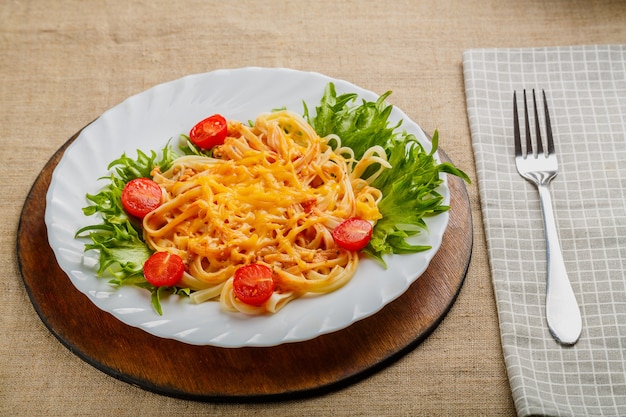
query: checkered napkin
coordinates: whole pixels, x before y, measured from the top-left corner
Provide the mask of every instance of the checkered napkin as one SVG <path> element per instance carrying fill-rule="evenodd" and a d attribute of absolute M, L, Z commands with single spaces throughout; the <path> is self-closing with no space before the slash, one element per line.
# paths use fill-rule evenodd
<path fill-rule="evenodd" d="M 626 416 L 626 44 L 522 49 L 478 49 L 466 51 L 463 56 L 467 106 L 493 284 L 496 298 L 504 357 L 517 412 L 521 416 L 537 415 L 564 416 Z M 560 171 L 551 185 L 555 214 L 566 266 L 582 314 L 583 330 L 577 345 L 562 347 L 550 336 L 545 317 L 546 257 L 542 215 L 536 188 L 517 173 L 513 156 L 513 91 L 518 90 L 518 103 L 523 89 L 546 92 Z"/>

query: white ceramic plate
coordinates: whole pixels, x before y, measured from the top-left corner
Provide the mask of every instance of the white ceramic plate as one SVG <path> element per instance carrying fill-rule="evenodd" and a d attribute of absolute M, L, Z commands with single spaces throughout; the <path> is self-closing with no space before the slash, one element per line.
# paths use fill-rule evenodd
<path fill-rule="evenodd" d="M 375 313 L 402 294 L 424 271 L 440 246 L 448 221 L 447 212 L 427 220 L 429 233 L 422 233 L 416 242 L 432 246 L 431 250 L 417 254 L 389 256 L 387 270 L 368 258 L 361 261 L 356 274 L 348 284 L 336 291 L 322 296 L 295 300 L 274 315 L 253 317 L 223 312 L 215 301 L 193 306 L 185 297 L 172 296 L 162 301 L 163 316 L 156 314 L 151 307 L 149 292 L 133 287 L 113 288 L 106 281 L 96 277 L 96 254 L 84 253 L 85 240 L 74 239 L 75 232 L 83 226 L 94 223 L 94 218 L 84 216 L 81 209 L 87 205 L 85 194 L 95 192 L 105 184 L 97 179 L 107 173 L 108 164 L 124 152 L 135 158 L 137 148 L 146 151 L 162 149 L 168 140 L 188 131 L 196 122 L 213 113 L 221 113 L 227 118 L 243 121 L 252 120 L 260 113 L 284 107 L 302 114 L 304 101 L 312 113 L 320 101 L 327 83 L 334 82 L 338 93 L 356 92 L 363 99 L 376 100 L 378 96 L 353 84 L 319 74 L 285 69 L 243 68 L 192 75 L 156 86 L 130 98 L 109 110 L 82 131 L 76 140 L 69 146 L 54 172 L 48 192 L 45 219 L 50 244 L 60 266 L 74 285 L 96 305 L 130 326 L 136 326 L 156 336 L 175 339 L 189 344 L 227 347 L 268 346 L 311 339 L 323 334 L 339 330 Z M 402 128 L 415 135 L 428 150 L 432 147 L 421 128 L 395 106 L 391 118 L 392 123 L 403 118 Z M 449 200 L 449 192 L 445 180 L 439 191 Z"/>

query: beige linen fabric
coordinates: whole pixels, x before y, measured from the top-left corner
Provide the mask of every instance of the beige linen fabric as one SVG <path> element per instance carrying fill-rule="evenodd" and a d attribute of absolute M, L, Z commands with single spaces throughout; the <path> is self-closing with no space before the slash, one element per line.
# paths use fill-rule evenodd
<path fill-rule="evenodd" d="M 625 2 L 612 0 L 500 1 L 459 0 L 373 1 L 156 1 L 7 0 L 0 2 L 0 184 L 3 195 L 0 201 L 0 312 L 0 415 L 93 416 L 181 415 L 270 416 L 319 415 L 405 416 L 515 415 L 515 411 L 504 365 L 476 183 L 468 187 L 474 223 L 475 243 L 472 261 L 459 299 L 443 322 L 426 341 L 391 366 L 342 390 L 310 399 L 264 404 L 203 404 L 159 396 L 109 377 L 81 360 L 59 343 L 38 318 L 26 294 L 16 262 L 15 245 L 19 215 L 30 186 L 53 153 L 76 131 L 122 100 L 159 83 L 210 70 L 250 66 L 281 67 L 317 71 L 380 93 L 393 89 L 390 102 L 402 109 L 429 133 L 439 129 L 441 146 L 456 164 L 475 178 L 461 64 L 463 51 L 472 48 L 618 43 L 626 42 Z"/>

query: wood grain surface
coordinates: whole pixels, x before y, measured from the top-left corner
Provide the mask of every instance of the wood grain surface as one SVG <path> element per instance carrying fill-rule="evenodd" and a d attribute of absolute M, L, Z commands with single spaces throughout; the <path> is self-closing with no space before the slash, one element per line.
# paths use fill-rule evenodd
<path fill-rule="evenodd" d="M 73 286 L 66 274 L 61 270 L 49 245 L 44 220 L 46 194 L 52 173 L 68 145 L 77 138 L 78 132 L 59 149 L 42 170 L 30 191 L 20 217 L 17 242 L 18 260 L 24 283 L 34 307 L 45 325 L 69 350 L 96 368 L 118 379 L 162 395 L 204 401 L 222 402 L 267 401 L 311 396 L 338 389 L 360 380 L 390 364 L 414 348 L 434 330 L 453 304 L 462 286 L 470 260 L 473 240 L 471 212 L 465 184 L 458 178 L 449 176 L 451 199 L 450 221 L 440 249 L 425 272 L 403 295 L 376 314 L 339 331 L 321 336 L 312 340 L 269 347 L 226 348 L 189 345 L 178 341 L 156 337 L 138 328 L 128 326 L 97 307 Z M 443 159 L 448 157 L 440 150 Z"/>

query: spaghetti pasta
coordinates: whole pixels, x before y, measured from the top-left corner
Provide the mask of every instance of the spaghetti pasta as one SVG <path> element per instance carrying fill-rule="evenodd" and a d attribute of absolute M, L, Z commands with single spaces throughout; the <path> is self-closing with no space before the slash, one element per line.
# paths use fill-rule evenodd
<path fill-rule="evenodd" d="M 228 134 L 223 145 L 214 148 L 212 157 L 198 156 L 184 156 L 176 159 L 166 172 L 152 171 L 153 178 L 163 189 L 163 203 L 143 219 L 144 239 L 152 250 L 176 253 L 185 261 L 186 269 L 180 286 L 194 289 L 190 296 L 194 303 L 217 299 L 225 310 L 256 314 L 276 312 L 290 301 L 308 293 L 322 294 L 336 290 L 350 280 L 356 271 L 359 259 L 358 253 L 340 248 L 334 242 L 330 231 L 346 218 L 358 217 L 375 223 L 381 216 L 377 206 L 383 194 L 370 184 L 382 170 L 390 167 L 384 149 L 378 146 L 371 147 L 360 160 L 356 160 L 351 148 L 341 147 L 341 139 L 333 135 L 321 139 L 310 125 L 298 114 L 285 110 L 260 115 L 252 127 L 236 121 L 228 121 Z M 246 305 L 233 294 L 232 277 L 237 267 L 252 263 L 264 264 L 274 271 L 275 293 L 261 306 Z"/>

